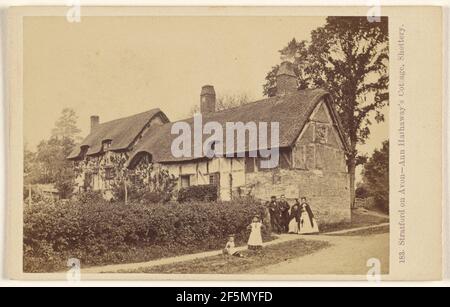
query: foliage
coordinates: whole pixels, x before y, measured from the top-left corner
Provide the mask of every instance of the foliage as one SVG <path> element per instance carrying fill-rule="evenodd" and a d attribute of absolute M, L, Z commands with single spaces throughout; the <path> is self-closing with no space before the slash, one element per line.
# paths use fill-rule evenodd
<path fill-rule="evenodd" d="M 67 108 L 62 111 L 61 116 L 55 124 L 51 137 L 47 140 L 43 140 L 38 144 L 36 154 L 25 149 L 24 164 L 25 184 L 53 184 L 58 191 L 61 198 L 70 198 L 73 192 L 75 185 L 75 174 L 71 162 L 66 159 L 75 146 L 75 142 L 79 139 L 78 135 L 80 131 L 76 126 L 77 116 L 73 110 Z"/>
<path fill-rule="evenodd" d="M 369 22 L 366 17 L 328 17 L 325 25 L 312 31 L 311 40 L 298 42 L 294 38 L 287 46 L 280 50 L 282 60 L 288 60 L 294 63 L 294 68 L 301 89 L 321 87 L 326 89 L 331 93 L 345 130 L 350 142 L 350 150 L 347 161 L 351 177 L 352 191 L 354 191 L 355 171 L 358 162 L 364 162 L 364 159 L 358 158 L 357 144 L 363 144 L 370 134 L 370 128 L 373 119 L 378 122 L 383 121 L 384 117 L 381 111 L 388 101 L 388 61 L 389 57 L 388 42 L 388 20 L 383 17 L 380 22 Z M 277 65 L 267 75 L 263 93 L 268 96 L 276 85 L 276 73 L 279 66 Z"/>
<path fill-rule="evenodd" d="M 28 203 L 29 201 L 30 189 L 31 187 L 31 199 L 32 203 L 37 203 L 43 201 L 50 202 L 54 201 L 53 197 L 44 194 L 38 185 L 24 185 L 23 190 L 23 200 Z"/>
<path fill-rule="evenodd" d="M 40 178 L 40 174 L 38 165 L 36 159 L 36 153 L 31 151 L 28 149 L 26 144 L 25 143 L 24 150 L 24 185 L 37 184 Z"/>
<path fill-rule="evenodd" d="M 370 193 L 366 186 L 363 184 L 358 184 L 357 188 L 356 189 L 355 196 L 358 198 L 365 199 L 369 197 L 370 195 Z"/>
<path fill-rule="evenodd" d="M 102 192 L 100 191 L 87 191 L 76 195 L 75 201 L 80 203 L 83 204 L 90 204 L 103 203 L 105 200 L 102 195 Z"/>
<path fill-rule="evenodd" d="M 47 272 L 65 269 L 67 258 L 79 258 L 83 266 L 146 261 L 161 257 L 221 248 L 226 242 L 228 234 L 236 234 L 236 242 L 244 243 L 248 238 L 247 227 L 255 214 L 264 216 L 265 207 L 259 203 L 220 202 L 216 203 L 173 203 L 148 205 L 137 203 L 126 204 L 108 202 L 91 193 L 88 198 L 50 203 L 41 203 L 30 206 L 25 204 L 24 213 L 24 268 L 26 272 Z"/>
<path fill-rule="evenodd" d="M 75 180 L 75 174 L 73 169 L 70 164 L 60 170 L 58 174 L 58 178 L 54 184 L 55 188 L 58 190 L 60 198 L 65 199 L 67 199 L 71 197 L 74 191 L 76 185 Z"/>
<path fill-rule="evenodd" d="M 78 117 L 73 109 L 67 108 L 63 108 L 60 118 L 56 121 L 55 126 L 52 130 L 52 136 L 59 139 L 70 139 L 76 142 L 80 140 L 79 135 L 81 131 L 77 126 Z"/>
<path fill-rule="evenodd" d="M 228 95 L 218 96 L 217 100 L 216 101 L 216 111 L 220 111 L 238 107 L 249 103 L 251 101 L 246 93 L 242 93 L 240 94 L 232 95 Z M 196 105 L 191 108 L 190 115 L 192 116 L 200 111 L 200 109 L 199 105 Z"/>
<path fill-rule="evenodd" d="M 138 165 L 132 170 L 128 169 L 124 166 L 120 167 L 117 171 L 118 176 L 111 186 L 114 200 L 119 201 L 125 201 L 125 182 L 127 189 L 127 198 L 131 201 L 138 201 L 146 203 L 156 203 L 169 201 L 174 197 L 175 189 L 177 186 L 177 179 L 165 169 L 160 167 L 157 167 L 146 159 L 141 159 Z M 119 164 L 115 164 L 117 168 Z"/>
<path fill-rule="evenodd" d="M 218 189 L 217 185 L 199 185 L 195 186 L 190 186 L 185 188 L 181 188 L 178 194 L 178 202 L 197 201 L 216 201 L 218 198 Z"/>
<path fill-rule="evenodd" d="M 389 211 L 389 141 L 384 141 L 381 149 L 375 150 L 373 154 L 368 161 L 364 166 L 362 174 L 363 178 L 364 187 L 368 190 L 369 195 L 374 197 L 377 206 L 385 211 Z"/>

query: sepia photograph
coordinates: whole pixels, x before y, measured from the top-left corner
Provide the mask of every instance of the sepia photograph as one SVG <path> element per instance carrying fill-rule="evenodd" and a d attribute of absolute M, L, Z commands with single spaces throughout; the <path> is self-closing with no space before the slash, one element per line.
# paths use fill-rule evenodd
<path fill-rule="evenodd" d="M 72 273 L 76 276 L 91 273 L 199 274 L 293 275 L 366 275 L 371 266 L 380 275 L 390 274 L 389 144 L 389 17 L 345 16 L 81 16 L 77 21 L 65 16 L 24 16 L 23 21 L 23 273 Z"/>

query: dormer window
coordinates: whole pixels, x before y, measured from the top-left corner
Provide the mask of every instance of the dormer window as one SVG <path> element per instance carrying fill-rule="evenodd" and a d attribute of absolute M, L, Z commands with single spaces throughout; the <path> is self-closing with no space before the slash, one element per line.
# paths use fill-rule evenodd
<path fill-rule="evenodd" d="M 103 147 L 103 151 L 108 151 L 110 149 L 112 141 L 110 140 L 105 140 L 106 141 L 103 141 L 102 145 Z"/>

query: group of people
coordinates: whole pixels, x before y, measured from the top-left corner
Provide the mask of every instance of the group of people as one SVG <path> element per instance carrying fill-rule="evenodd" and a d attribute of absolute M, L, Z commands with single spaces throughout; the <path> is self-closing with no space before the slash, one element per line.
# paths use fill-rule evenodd
<path fill-rule="evenodd" d="M 275 196 L 272 196 L 268 206 L 272 231 L 279 233 L 310 234 L 317 233 L 319 232 L 318 224 L 310 207 L 305 197 L 302 197 L 300 201 L 296 198 L 294 205 L 290 206 L 283 194 L 278 202 Z M 261 250 L 263 245 L 262 236 L 262 230 L 264 226 L 259 215 L 255 215 L 253 218 L 251 223 L 248 227 L 250 234 L 248 242 L 248 248 L 252 250 Z M 241 253 L 237 252 L 235 248 L 234 235 L 230 235 L 223 252 L 224 255 L 230 255 L 239 257 L 243 257 Z"/>
<path fill-rule="evenodd" d="M 306 197 L 302 197 L 300 201 L 296 198 L 294 205 L 290 206 L 283 194 L 278 202 L 275 196 L 272 196 L 268 207 L 270 215 L 270 219 L 272 230 L 276 233 L 284 233 L 307 234 L 318 233 L 319 231 L 318 225 L 310 206 L 307 202 Z"/>

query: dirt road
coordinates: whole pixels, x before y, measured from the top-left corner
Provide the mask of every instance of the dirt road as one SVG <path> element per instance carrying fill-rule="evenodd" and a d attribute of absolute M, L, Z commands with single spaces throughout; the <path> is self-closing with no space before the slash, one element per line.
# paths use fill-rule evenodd
<path fill-rule="evenodd" d="M 389 272 L 389 233 L 366 236 L 328 236 L 324 235 L 310 236 L 303 237 L 304 239 L 315 240 L 328 241 L 332 246 L 316 253 L 254 270 L 247 273 L 262 274 L 309 274 L 332 275 L 338 274 L 357 275 L 366 275 L 368 271 L 367 261 L 372 258 L 380 259 L 381 265 L 381 271 L 383 275 Z"/>

